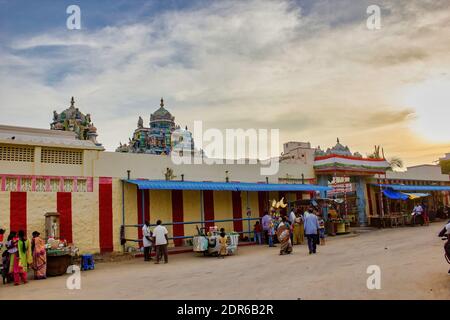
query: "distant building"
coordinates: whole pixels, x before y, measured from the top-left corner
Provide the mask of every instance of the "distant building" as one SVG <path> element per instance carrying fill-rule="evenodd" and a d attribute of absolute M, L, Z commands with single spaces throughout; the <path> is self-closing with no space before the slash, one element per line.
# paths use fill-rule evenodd
<path fill-rule="evenodd" d="M 74 97 L 71 97 L 70 107 L 66 109 L 59 114 L 55 111 L 53 111 L 53 120 L 50 125 L 50 130 L 69 131 L 74 132 L 77 139 L 82 140 L 88 140 L 93 142 L 96 146 L 101 146 L 101 144 L 97 142 L 97 129 L 91 121 L 91 117 L 90 114 L 86 114 L 86 115 L 79 111 L 79 109 L 75 107 Z"/>
<path fill-rule="evenodd" d="M 182 149 L 185 152 L 194 152 L 194 144 L 191 131 L 190 133 L 187 128 L 183 129 L 178 125 L 175 124 L 175 118 L 169 111 L 164 108 L 164 102 L 162 98 L 161 101 L 160 106 L 150 117 L 149 127 L 144 127 L 144 123 L 142 117 L 139 116 L 136 128 L 128 144 L 120 144 L 116 151 L 117 152 L 154 154 L 159 155 L 169 155 L 175 147 Z"/>

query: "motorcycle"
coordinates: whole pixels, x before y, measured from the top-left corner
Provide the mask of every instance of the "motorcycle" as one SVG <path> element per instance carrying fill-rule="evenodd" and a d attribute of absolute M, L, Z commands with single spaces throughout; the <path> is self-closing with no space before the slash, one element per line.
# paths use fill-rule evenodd
<path fill-rule="evenodd" d="M 448 223 L 442 230 L 441 230 L 438 236 L 443 240 L 447 242 L 444 245 L 444 256 L 447 262 L 450 264 L 450 219 Z M 450 270 L 448 272 L 450 275 Z"/>

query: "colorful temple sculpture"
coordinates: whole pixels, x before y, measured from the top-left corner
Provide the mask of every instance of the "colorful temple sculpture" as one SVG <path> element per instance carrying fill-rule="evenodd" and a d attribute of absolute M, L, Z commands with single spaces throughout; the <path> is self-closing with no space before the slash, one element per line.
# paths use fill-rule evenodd
<path fill-rule="evenodd" d="M 55 111 L 53 111 L 53 120 L 50 126 L 51 130 L 69 131 L 75 133 L 78 140 L 88 140 L 92 142 L 97 146 L 101 146 L 101 144 L 97 142 L 97 129 L 91 121 L 91 114 L 83 114 L 79 109 L 75 107 L 74 97 L 71 97 L 70 107 L 66 109 L 59 114 Z"/>
<path fill-rule="evenodd" d="M 333 148 L 328 148 L 326 152 L 320 149 L 320 146 L 316 149 L 314 163 L 314 169 L 316 173 L 327 174 L 325 173 L 333 174 L 338 173 L 346 175 L 366 175 L 383 174 L 390 168 L 390 164 L 384 157 L 379 154 L 379 150 L 377 151 L 370 157 L 364 158 L 359 152 L 352 153 L 348 147 L 349 146 L 343 146 L 338 139 L 336 144 Z"/>
<path fill-rule="evenodd" d="M 194 144 L 191 131 L 190 133 L 187 128 L 183 129 L 178 125 L 175 124 L 175 118 L 168 110 L 164 108 L 164 102 L 161 98 L 160 106 L 155 112 L 150 115 L 149 127 L 144 127 L 144 122 L 141 116 L 139 116 L 136 128 L 128 144 L 120 144 L 116 151 L 117 152 L 134 153 L 141 153 L 161 155 L 167 155 L 171 153 L 173 149 L 182 150 L 185 152 L 194 153 Z"/>

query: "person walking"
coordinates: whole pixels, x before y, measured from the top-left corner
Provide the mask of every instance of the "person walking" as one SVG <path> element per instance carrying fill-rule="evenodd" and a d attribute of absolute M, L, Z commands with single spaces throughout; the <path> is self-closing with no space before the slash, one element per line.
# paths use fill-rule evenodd
<path fill-rule="evenodd" d="M 286 216 L 282 216 L 282 221 L 278 226 L 277 230 L 277 234 L 278 242 L 279 240 L 281 246 L 280 251 L 280 255 L 283 255 L 292 253 L 292 246 L 290 234 L 291 233 L 290 228 L 290 226 L 288 220 Z"/>
<path fill-rule="evenodd" d="M 20 230 L 17 235 L 19 237 L 14 237 L 11 241 L 9 247 L 12 251 L 11 254 L 10 267 L 10 271 L 13 275 L 14 279 L 14 285 L 19 285 L 21 279 L 24 284 L 28 283 L 27 282 L 27 276 L 28 266 L 32 264 L 33 260 L 31 249 L 31 245 L 30 240 L 28 240 L 24 231 Z"/>
<path fill-rule="evenodd" d="M 161 220 L 157 220 L 157 225 L 154 229 L 153 231 L 153 235 L 155 240 L 156 250 L 157 262 L 156 260 L 155 264 L 159 264 L 162 254 L 164 257 L 164 263 L 168 263 L 168 238 L 167 234 L 168 234 L 167 228 L 161 225 L 162 221 Z"/>
<path fill-rule="evenodd" d="M 142 229 L 143 238 L 144 256 L 144 261 L 150 261 L 151 259 L 151 255 L 153 243 L 152 238 L 152 232 L 150 228 L 150 224 L 149 221 L 145 221 L 143 226 Z"/>
<path fill-rule="evenodd" d="M 316 246 L 318 241 L 319 223 L 317 216 L 313 213 L 310 212 L 305 218 L 304 224 L 305 234 L 307 238 L 309 251 L 309 254 L 315 254 L 316 252 Z"/>
<path fill-rule="evenodd" d="M 294 236 L 293 229 L 296 217 L 295 210 L 295 209 L 293 206 L 289 215 L 290 233 L 291 244 L 292 244 L 294 240 Z"/>
<path fill-rule="evenodd" d="M 424 220 L 422 215 L 423 213 L 423 207 L 420 205 L 422 204 L 418 204 L 414 207 L 413 212 L 413 221 L 412 226 L 416 226 L 415 225 L 419 219 L 420 224 L 423 226 Z"/>
<path fill-rule="evenodd" d="M 304 240 L 304 224 L 303 217 L 300 212 L 300 210 L 297 210 L 296 218 L 295 218 L 293 226 L 293 243 L 294 245 L 303 244 Z"/>
<path fill-rule="evenodd" d="M 262 240 L 261 238 L 262 234 L 262 230 L 261 225 L 259 221 L 256 221 L 256 222 L 254 226 L 254 242 L 259 244 L 260 245 L 262 244 Z"/>
<path fill-rule="evenodd" d="M 266 212 L 265 210 L 264 215 L 262 218 L 262 227 L 264 235 L 264 242 L 267 244 L 271 244 L 269 243 L 270 241 L 269 234 L 271 226 L 272 221 L 272 217 L 269 214 L 267 210 Z"/>

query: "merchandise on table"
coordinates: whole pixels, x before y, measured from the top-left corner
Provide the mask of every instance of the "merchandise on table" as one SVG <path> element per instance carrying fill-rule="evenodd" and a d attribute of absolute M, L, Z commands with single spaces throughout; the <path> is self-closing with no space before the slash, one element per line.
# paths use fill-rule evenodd
<path fill-rule="evenodd" d="M 199 231 L 199 235 L 193 237 L 193 251 L 202 253 L 205 255 L 215 255 L 219 254 L 220 248 L 220 244 L 219 240 L 220 234 L 218 226 L 209 227 L 209 231 L 206 236 Z M 239 233 L 233 231 L 226 233 L 227 239 L 227 252 L 230 256 L 235 253 L 237 249 L 239 238 Z"/>
<path fill-rule="evenodd" d="M 62 275 L 66 273 L 69 266 L 73 264 L 73 257 L 78 254 L 78 248 L 72 245 L 68 246 L 67 241 L 55 239 L 51 237 L 47 240 L 46 246 L 47 260 L 47 276 L 58 276 Z"/>

